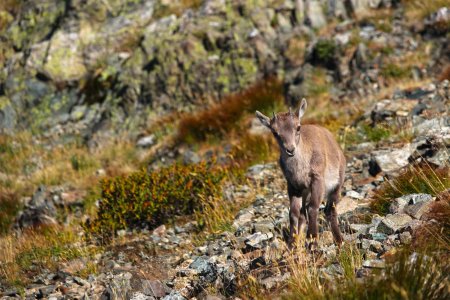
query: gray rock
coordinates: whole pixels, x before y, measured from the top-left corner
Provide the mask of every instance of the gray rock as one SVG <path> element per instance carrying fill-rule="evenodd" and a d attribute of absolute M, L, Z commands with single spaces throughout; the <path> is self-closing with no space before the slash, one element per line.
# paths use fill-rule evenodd
<path fill-rule="evenodd" d="M 413 204 L 409 205 L 405 205 L 404 212 L 410 216 L 415 219 L 421 219 L 422 215 L 428 212 L 432 203 L 432 201 L 423 201 Z"/>
<path fill-rule="evenodd" d="M 436 35 L 442 35 L 448 32 L 448 22 L 450 22 L 450 8 L 446 7 L 442 7 L 437 10 L 437 11 L 433 13 L 424 20 L 424 22 L 425 30 L 430 33 Z"/>
<path fill-rule="evenodd" d="M 356 199 L 360 200 L 365 198 L 362 195 L 355 191 L 351 190 L 347 192 L 346 191 L 346 196 Z"/>
<path fill-rule="evenodd" d="M 426 120 L 418 125 L 414 126 L 414 133 L 418 136 L 431 136 L 435 135 L 440 137 L 444 137 L 450 135 L 450 117 L 443 117 L 441 118 L 437 118 Z"/>
<path fill-rule="evenodd" d="M 378 241 L 383 242 L 385 239 L 386 241 L 387 235 L 383 233 L 375 232 L 376 233 L 371 233 L 367 236 L 371 239 L 375 241 Z"/>
<path fill-rule="evenodd" d="M 405 228 L 412 219 L 409 215 L 405 214 L 390 214 L 392 215 L 388 215 L 383 219 L 381 221 L 377 227 L 377 231 L 381 233 L 388 234 L 392 234 L 396 232 L 401 229 Z"/>
<path fill-rule="evenodd" d="M 166 294 L 166 290 L 163 284 L 158 280 L 142 280 L 142 292 L 146 295 L 158 298 L 164 297 Z"/>
<path fill-rule="evenodd" d="M 401 243 L 404 244 L 410 244 L 412 240 L 412 236 L 410 232 L 409 231 L 405 231 L 405 232 L 400 233 L 399 238 Z"/>
<path fill-rule="evenodd" d="M 252 220 L 254 216 L 254 210 L 249 209 L 247 210 L 241 210 L 237 216 L 233 223 L 233 227 L 236 229 L 242 226 L 243 226 Z"/>
<path fill-rule="evenodd" d="M 0 96 L 0 131 L 5 130 L 11 130 L 15 127 L 16 123 L 16 113 L 10 102 L 6 97 Z"/>
<path fill-rule="evenodd" d="M 264 221 L 253 224 L 253 228 L 254 232 L 259 232 L 264 233 L 273 232 L 274 228 L 274 226 L 273 222 L 269 221 Z"/>
<path fill-rule="evenodd" d="M 281 275 L 274 276 L 263 279 L 260 283 L 266 290 L 270 290 L 280 285 L 287 280 L 290 276 L 290 275 L 288 272 Z"/>
<path fill-rule="evenodd" d="M 77 276 L 74 276 L 73 279 L 76 283 L 82 286 L 85 286 L 90 287 L 90 283 L 87 281 Z"/>
<path fill-rule="evenodd" d="M 44 287 L 39 288 L 39 298 L 45 298 L 49 296 L 50 294 L 54 292 L 55 288 L 55 286 L 53 285 L 49 285 Z"/>
<path fill-rule="evenodd" d="M 319 28 L 324 27 L 327 23 L 324 12 L 323 13 L 323 8 L 320 2 L 318 1 L 310 1 L 309 4 L 309 10 L 307 14 L 310 23 L 313 28 Z"/>
<path fill-rule="evenodd" d="M 378 241 L 372 240 L 371 242 L 370 240 L 369 250 L 379 254 L 383 252 L 383 247 L 382 243 Z"/>
<path fill-rule="evenodd" d="M 156 300 L 156 298 L 149 296 L 146 295 L 140 292 L 134 292 L 130 297 L 129 299 L 132 300 Z"/>
<path fill-rule="evenodd" d="M 208 257 L 206 256 L 200 256 L 202 257 L 198 257 L 190 264 L 189 268 L 196 270 L 198 274 L 202 279 L 202 280 L 210 283 L 214 282 L 217 278 L 218 274 L 217 273 L 217 268 L 216 264 L 209 262 Z"/>
<path fill-rule="evenodd" d="M 21 229 L 30 227 L 34 227 L 42 225 L 53 225 L 57 224 L 56 218 L 57 214 L 57 210 L 54 203 L 53 198 L 50 193 L 47 193 L 45 186 L 40 186 L 34 194 L 31 201 L 27 204 L 25 206 L 22 212 L 19 213 L 14 224 L 14 228 L 19 228 Z"/>
<path fill-rule="evenodd" d="M 178 291 L 172 291 L 171 293 L 163 298 L 161 299 L 164 300 L 187 300 L 186 298 L 181 295 Z"/>
<path fill-rule="evenodd" d="M 403 213 L 405 205 L 407 205 L 408 201 L 408 200 L 403 197 L 400 197 L 393 200 L 392 201 L 389 207 L 390 214 L 391 213 L 393 214 L 398 213 Z"/>
<path fill-rule="evenodd" d="M 183 153 L 183 162 L 186 164 L 198 164 L 201 160 L 200 156 L 197 153 L 190 150 L 188 150 Z"/>
<path fill-rule="evenodd" d="M 391 213 L 403 213 L 406 205 L 412 205 L 421 202 L 427 202 L 431 200 L 432 200 L 432 196 L 428 194 L 419 193 L 417 194 L 411 194 L 407 195 L 394 199 L 390 205 L 390 209 L 389 207 Z"/>
<path fill-rule="evenodd" d="M 148 148 L 156 144 L 156 138 L 154 134 L 150 134 L 152 135 L 147 135 L 149 136 L 142 137 L 137 141 L 136 146 L 143 148 Z"/>
<path fill-rule="evenodd" d="M 385 268 L 386 265 L 384 260 L 374 259 L 370 259 L 372 260 L 365 260 L 362 265 L 364 266 L 362 267 L 368 268 L 381 269 Z"/>
<path fill-rule="evenodd" d="M 349 224 L 350 229 L 354 232 L 362 234 L 365 234 L 370 226 L 367 224 Z"/>
<path fill-rule="evenodd" d="M 406 144 L 403 148 L 399 149 L 382 150 L 374 151 L 373 153 L 375 162 L 383 172 L 390 172 L 395 171 L 409 164 L 408 159 L 414 150 L 411 144 Z"/>
<path fill-rule="evenodd" d="M 247 237 L 245 241 L 245 244 L 251 247 L 256 248 L 262 248 L 263 246 L 263 242 L 271 239 L 272 237 L 273 239 L 273 233 L 271 232 L 265 233 L 257 232 Z"/>
<path fill-rule="evenodd" d="M 443 167 L 448 166 L 450 163 L 449 150 L 445 148 L 441 148 L 431 157 L 426 159 L 428 160 L 428 161 L 438 166 Z"/>
<path fill-rule="evenodd" d="M 70 115 L 70 119 L 75 122 L 81 120 L 85 115 L 87 111 L 87 106 L 83 105 L 79 105 L 81 106 L 75 106 L 71 112 Z"/>

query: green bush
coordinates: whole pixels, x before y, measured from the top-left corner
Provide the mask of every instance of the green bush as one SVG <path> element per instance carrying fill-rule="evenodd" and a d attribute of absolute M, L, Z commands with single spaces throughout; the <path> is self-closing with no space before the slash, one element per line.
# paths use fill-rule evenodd
<path fill-rule="evenodd" d="M 389 63 L 382 67 L 381 74 L 386 78 L 393 78 L 397 79 L 404 78 L 409 76 L 411 70 L 407 67 L 403 67 L 394 63 Z"/>
<path fill-rule="evenodd" d="M 334 56 L 337 49 L 337 47 L 334 41 L 332 40 L 319 40 L 315 46 L 315 50 L 317 54 L 317 58 L 322 61 L 327 62 L 334 59 Z"/>
<path fill-rule="evenodd" d="M 392 132 L 387 126 L 379 125 L 377 125 L 373 127 L 365 124 L 362 128 L 369 141 L 378 142 L 385 139 L 389 138 L 391 136 Z"/>
<path fill-rule="evenodd" d="M 128 228 L 154 227 L 165 222 L 178 215 L 186 215 L 202 209 L 202 201 L 221 196 L 221 182 L 226 174 L 225 169 L 213 168 L 205 163 L 187 165 L 175 164 L 169 167 L 151 172 L 142 171 L 134 173 L 128 176 L 122 176 L 102 181 L 101 187 L 102 191 L 97 217 L 90 226 L 91 232 L 107 237 L 112 235 L 117 230 Z"/>

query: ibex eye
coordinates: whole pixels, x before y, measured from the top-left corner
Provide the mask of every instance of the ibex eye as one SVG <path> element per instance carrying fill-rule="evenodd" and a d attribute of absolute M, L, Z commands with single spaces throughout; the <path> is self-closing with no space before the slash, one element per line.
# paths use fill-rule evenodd
<path fill-rule="evenodd" d="M 302 126 L 298 126 L 296 130 L 298 131 L 296 132 L 299 132 L 301 127 Z"/>

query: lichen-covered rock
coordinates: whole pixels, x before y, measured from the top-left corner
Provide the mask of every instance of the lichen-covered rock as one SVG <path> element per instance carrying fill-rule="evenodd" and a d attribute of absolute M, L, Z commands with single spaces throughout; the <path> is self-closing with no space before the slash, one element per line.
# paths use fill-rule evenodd
<path fill-rule="evenodd" d="M 392 214 L 387 216 L 381 220 L 377 227 L 377 231 L 381 233 L 387 234 L 387 235 L 395 233 L 400 230 L 406 227 L 411 220 L 412 222 L 412 218 L 409 215 L 405 214 Z"/>

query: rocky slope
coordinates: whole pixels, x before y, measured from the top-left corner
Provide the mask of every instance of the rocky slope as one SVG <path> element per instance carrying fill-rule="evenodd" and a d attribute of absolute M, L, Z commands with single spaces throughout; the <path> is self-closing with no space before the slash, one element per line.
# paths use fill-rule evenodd
<path fill-rule="evenodd" d="M 65 265 L 56 273 L 43 273 L 35 277 L 32 284 L 25 291 L 26 298 L 104 298 L 125 297 L 133 299 L 188 299 L 195 297 L 202 299 L 214 299 L 219 295 L 232 297 L 236 292 L 240 276 L 252 274 L 263 289 L 259 292 L 269 292 L 282 286 L 290 276 L 282 262 L 286 263 L 286 248 L 283 235 L 288 225 L 288 201 L 281 172 L 276 164 L 254 165 L 247 172 L 250 186 L 230 187 L 227 193 L 231 199 L 249 195 L 253 200 L 251 204 L 238 212 L 232 224 L 233 230 L 219 235 L 193 248 L 190 234 L 196 227 L 190 222 L 171 228 L 163 225 L 151 232 L 145 231 L 139 234 L 123 231 L 120 235 L 128 237 L 126 243 L 96 256 L 95 263 L 101 266 L 99 274 L 83 279 L 71 274 L 78 264 L 87 262 L 73 261 Z M 432 85 L 410 91 L 398 91 L 395 97 L 378 102 L 365 114 L 366 118 L 379 121 L 378 115 L 388 119 L 394 115 L 407 115 L 412 119 L 414 136 L 411 143 L 391 146 L 386 151 L 384 146 L 371 143 L 354 144 L 356 154 L 348 160 L 344 194 L 338 206 L 340 224 L 347 243 L 355 243 L 361 250 L 363 261 L 361 269 L 355 271 L 359 277 L 365 277 L 372 269 L 384 269 L 384 256 L 394 248 L 410 244 L 416 229 L 432 221 L 425 217 L 430 206 L 437 198 L 427 194 L 408 194 L 393 200 L 386 217 L 375 214 L 369 209 L 369 200 L 375 188 L 410 162 L 419 158 L 433 164 L 444 167 L 449 165 L 448 149 L 450 145 L 450 121 L 448 117 L 449 98 L 449 82 L 445 81 L 436 86 Z M 322 215 L 321 219 L 319 255 L 330 263 L 319 269 L 326 276 L 342 276 L 344 271 L 335 258 L 337 249 L 332 240 L 332 236 Z M 48 220 L 57 213 L 47 213 L 58 201 L 57 192 L 38 191 L 19 219 L 19 224 L 23 220 L 32 221 L 31 214 Z M 17 290 L 7 290 L 2 293 L 5 298 L 16 295 Z M 212 286 L 217 294 L 213 297 L 208 291 Z M 256 189 L 260 192 L 256 196 L 251 192 Z M 397 106 L 403 102 L 415 104 Z M 418 104 L 423 108 L 417 112 Z"/>
<path fill-rule="evenodd" d="M 357 22 L 346 18 L 347 14 L 342 1 L 337 1 L 335 14 L 346 19 L 329 34 L 318 36 L 313 29 L 302 25 L 302 13 L 295 1 L 270 1 L 266 2 L 242 1 L 235 2 L 217 1 L 206 1 L 194 9 L 188 9 L 179 15 L 169 14 L 176 9 L 163 1 L 116 1 L 112 3 L 99 1 L 24 1 L 4 10 L 6 22 L 2 30 L 4 54 L 2 58 L 0 128 L 11 130 L 30 127 L 36 130 L 51 130 L 47 134 L 84 134 L 89 139 L 93 133 L 109 124 L 115 130 L 125 127 L 134 129 L 148 118 L 171 111 L 181 111 L 222 98 L 226 94 L 243 89 L 258 79 L 275 75 L 284 78 L 288 103 L 296 104 L 300 95 L 308 95 L 312 65 L 323 65 L 329 70 L 328 75 L 340 82 L 332 96 L 337 99 L 349 88 L 357 94 L 365 95 L 383 87 L 377 65 L 386 63 L 382 55 L 373 52 L 365 46 L 369 40 L 380 48 L 387 46 L 397 49 L 395 55 L 399 57 L 417 50 L 421 43 L 413 35 L 406 33 L 401 9 L 384 33 L 372 22 Z M 308 19 L 314 29 L 327 26 L 321 3 L 311 0 Z M 355 9 L 359 13 L 371 8 L 391 7 L 396 1 L 356 1 Z M 448 57 L 447 39 L 433 46 L 433 54 L 444 64 Z M 420 78 L 438 63 L 434 62 L 425 70 L 420 64 L 413 67 L 414 76 Z M 346 52 L 349 44 L 361 41 L 354 53 L 348 57 Z M 432 18 L 423 31 L 434 24 Z"/>

